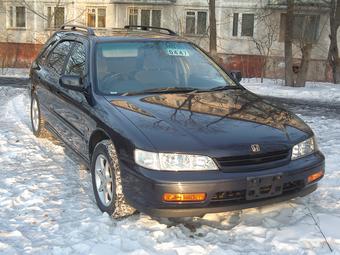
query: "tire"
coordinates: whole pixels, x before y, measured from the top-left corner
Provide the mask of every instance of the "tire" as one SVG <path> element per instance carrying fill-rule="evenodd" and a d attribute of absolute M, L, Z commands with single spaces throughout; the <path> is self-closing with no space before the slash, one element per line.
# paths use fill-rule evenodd
<path fill-rule="evenodd" d="M 31 105 L 30 110 L 31 120 L 31 124 L 33 133 L 36 137 L 43 138 L 48 138 L 51 136 L 47 129 L 45 127 L 45 122 L 41 113 L 39 101 L 37 96 L 33 93 L 31 97 Z"/>
<path fill-rule="evenodd" d="M 129 216 L 135 213 L 136 210 L 129 205 L 126 201 L 123 192 L 119 162 L 114 145 L 111 140 L 103 140 L 96 145 L 92 156 L 91 165 L 92 184 L 95 197 L 98 206 L 101 211 L 107 213 L 114 218 L 121 218 Z"/>

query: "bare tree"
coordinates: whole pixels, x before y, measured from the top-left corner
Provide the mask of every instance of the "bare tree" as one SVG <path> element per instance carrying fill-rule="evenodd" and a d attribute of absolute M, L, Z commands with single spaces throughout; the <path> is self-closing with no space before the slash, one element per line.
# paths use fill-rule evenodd
<path fill-rule="evenodd" d="M 300 32 L 295 34 L 293 43 L 300 49 L 301 53 L 301 59 L 294 86 L 299 87 L 304 87 L 306 83 L 307 79 L 308 70 L 312 54 L 313 47 L 317 44 L 324 29 L 326 25 L 326 21 L 324 24 L 319 24 L 320 22 L 319 16 L 315 15 L 304 15 L 299 17 L 301 19 L 302 17 L 302 24 L 300 21 L 301 28 Z M 319 7 L 325 7 L 325 4 L 320 3 Z M 301 8 L 298 5 L 297 8 Z M 304 7 L 301 5 L 302 9 Z"/>
<path fill-rule="evenodd" d="M 287 0 L 287 7 L 285 35 L 285 65 L 286 63 L 285 72 L 285 82 L 286 86 L 300 87 L 304 87 L 306 83 L 308 71 L 314 45 L 319 41 L 321 32 L 318 32 L 319 22 L 319 17 L 316 15 L 311 15 L 299 14 L 302 9 L 303 11 L 306 5 L 302 0 Z M 296 67 L 296 76 L 293 71 L 293 66 L 292 47 L 293 43 L 301 52 L 301 58 L 299 66 Z M 318 7 L 325 7 L 323 3 Z"/>
<path fill-rule="evenodd" d="M 312 47 L 313 49 L 313 44 L 310 42 L 301 42 L 300 46 L 301 52 L 301 60 L 294 86 L 297 87 L 304 87 L 306 83 L 307 79 L 307 74 L 311 57 Z"/>
<path fill-rule="evenodd" d="M 330 39 L 330 43 L 328 55 L 328 62 L 331 67 L 332 71 L 333 81 L 335 83 L 340 83 L 340 61 L 338 45 L 337 36 L 337 32 L 340 26 L 340 0 L 331 0 L 330 5 L 330 36 L 329 34 Z"/>
<path fill-rule="evenodd" d="M 288 86 L 294 86 L 294 82 L 293 63 L 293 57 L 292 48 L 293 36 L 294 14 L 294 7 L 295 3 L 294 0 L 287 0 L 287 10 L 285 28 L 285 38 L 284 42 L 285 58 L 285 85 Z"/>
<path fill-rule="evenodd" d="M 262 29 L 266 31 L 265 33 L 257 33 L 252 39 L 259 53 L 262 57 L 261 62 L 261 83 L 263 83 L 263 80 L 266 74 L 266 71 L 268 67 L 268 61 L 271 54 L 272 47 L 278 30 L 279 25 L 272 17 L 271 12 L 267 10 L 261 9 L 256 15 L 256 24 L 262 31 Z"/>
<path fill-rule="evenodd" d="M 209 0 L 209 12 L 210 30 L 210 39 L 209 43 L 210 47 L 210 54 L 214 57 L 218 56 L 217 55 L 217 40 L 216 21 L 216 11 L 215 0 Z"/>
<path fill-rule="evenodd" d="M 38 1 L 22 0 L 16 0 L 17 3 L 23 6 L 29 11 L 47 23 L 47 30 L 48 36 L 51 36 L 55 29 L 59 27 L 56 27 L 62 24 L 56 24 L 56 20 L 58 13 L 59 8 L 65 7 L 65 5 L 72 5 L 74 1 L 66 1 L 63 5 L 61 0 L 53 0 L 49 3 L 51 3 L 50 8 L 48 13 L 45 12 L 43 8 L 39 8 L 34 4 L 38 2 Z M 82 9 L 78 16 L 73 18 L 74 19 L 64 20 L 63 24 L 64 23 L 69 23 L 74 21 L 80 18 L 84 13 L 86 9 Z"/>
<path fill-rule="evenodd" d="M 49 32 L 48 36 L 51 36 L 54 28 L 52 25 L 52 22 L 55 17 L 56 13 L 56 9 L 57 11 L 59 6 L 60 7 L 61 0 L 56 0 L 55 4 L 54 4 L 52 9 L 51 7 L 51 12 L 46 14 L 42 8 L 42 10 L 37 8 L 34 6 L 34 2 L 30 2 L 29 0 L 16 0 L 16 2 L 23 6 L 28 10 L 35 15 L 39 17 L 46 22 L 47 22 L 48 34 Z"/>

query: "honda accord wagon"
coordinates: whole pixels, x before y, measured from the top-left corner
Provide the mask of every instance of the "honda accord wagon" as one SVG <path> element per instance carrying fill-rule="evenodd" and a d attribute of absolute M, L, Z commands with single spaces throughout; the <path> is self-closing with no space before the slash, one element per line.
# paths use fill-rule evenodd
<path fill-rule="evenodd" d="M 138 211 L 154 216 L 167 217 L 201 216 L 207 214 L 260 206 L 304 196 L 316 190 L 318 181 L 323 177 L 325 168 L 324 157 L 318 148 L 313 132 L 299 117 L 249 91 L 240 85 L 240 77 L 223 69 L 198 46 L 180 37 L 170 29 L 147 27 L 127 26 L 123 29 L 111 31 L 109 35 L 96 36 L 92 29 L 78 26 L 64 26 L 50 38 L 33 64 L 30 71 L 31 119 L 33 133 L 38 137 L 47 137 L 51 134 L 61 140 L 77 154 L 91 171 L 94 195 L 100 210 L 116 218 L 126 216 Z"/>

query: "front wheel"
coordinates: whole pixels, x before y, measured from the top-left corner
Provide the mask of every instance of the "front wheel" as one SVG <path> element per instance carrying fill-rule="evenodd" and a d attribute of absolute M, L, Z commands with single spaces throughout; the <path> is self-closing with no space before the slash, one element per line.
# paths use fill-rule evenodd
<path fill-rule="evenodd" d="M 44 138 L 49 137 L 49 133 L 47 129 L 45 127 L 45 123 L 41 113 L 39 101 L 36 95 L 34 94 L 32 94 L 31 101 L 31 120 L 32 130 L 35 136 L 37 137 Z"/>
<path fill-rule="evenodd" d="M 122 186 L 121 173 L 118 159 L 114 145 L 110 140 L 103 140 L 97 144 L 92 155 L 91 168 L 92 182 L 95 198 L 98 206 L 102 212 L 106 212 L 114 218 L 120 218 L 132 215 L 135 211 L 135 209 L 128 205 L 124 196 Z"/>

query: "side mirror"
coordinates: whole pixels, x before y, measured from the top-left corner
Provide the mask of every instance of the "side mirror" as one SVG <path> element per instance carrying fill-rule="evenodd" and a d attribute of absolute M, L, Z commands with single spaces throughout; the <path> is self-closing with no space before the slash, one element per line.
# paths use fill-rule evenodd
<path fill-rule="evenodd" d="M 235 81 L 240 82 L 241 82 L 242 78 L 242 75 L 240 71 L 232 71 L 230 72 L 232 77 L 233 77 Z"/>
<path fill-rule="evenodd" d="M 31 66 L 31 69 L 36 70 L 40 70 L 40 67 L 36 60 L 34 61 L 33 62 Z"/>
<path fill-rule="evenodd" d="M 85 87 L 83 85 L 81 77 L 76 75 L 63 75 L 60 79 L 60 83 L 61 87 L 71 90 L 80 92 L 84 92 L 85 91 Z"/>

